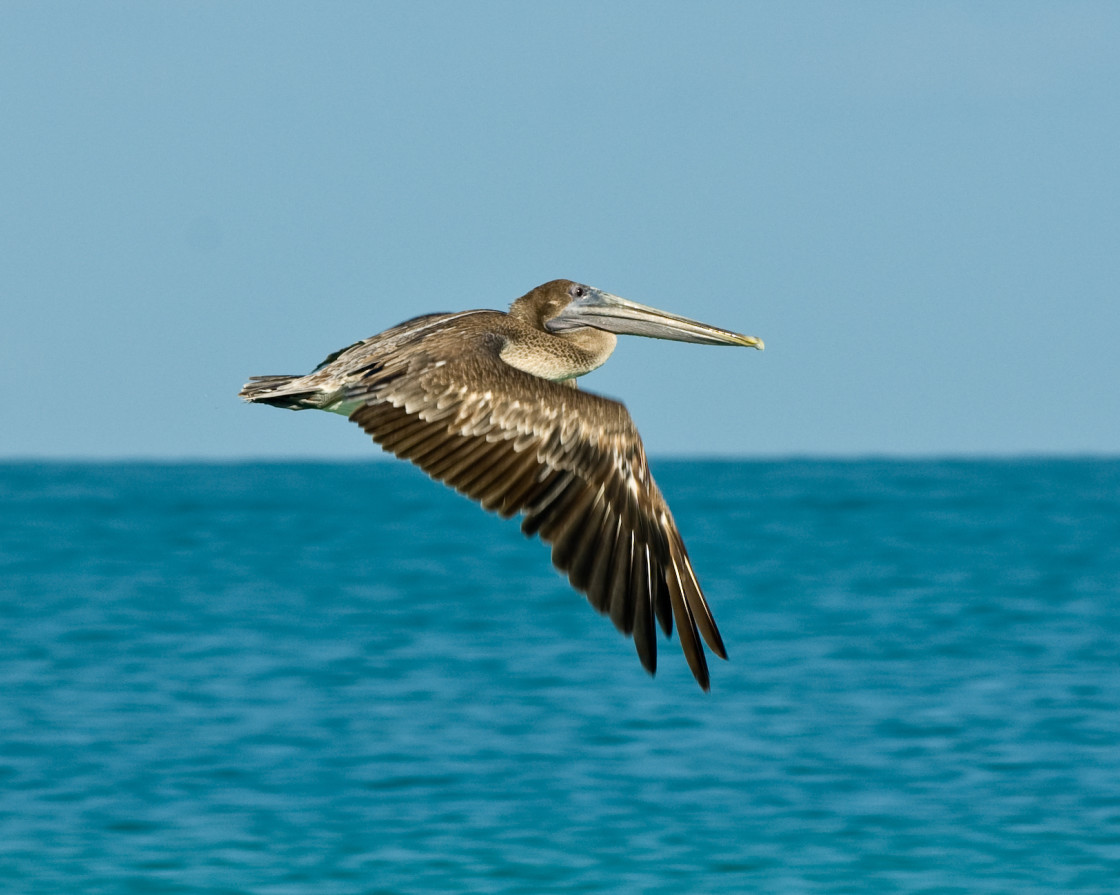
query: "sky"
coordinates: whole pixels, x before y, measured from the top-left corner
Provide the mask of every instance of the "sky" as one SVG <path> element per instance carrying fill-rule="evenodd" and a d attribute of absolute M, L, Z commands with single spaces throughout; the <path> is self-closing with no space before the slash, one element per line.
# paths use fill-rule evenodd
<path fill-rule="evenodd" d="M 765 352 L 621 337 L 613 358 L 581 386 L 625 401 L 652 456 L 904 456 L 1120 454 L 1120 3 L 329 2 L 54 3 L 5 0 L 0 38 L 0 364 L 9 395 L 0 425 L 0 458 L 362 458 L 380 454 L 359 429 L 337 416 L 244 405 L 236 394 L 248 375 L 307 372 L 330 352 L 422 312 L 504 307 L 540 282 L 563 277 L 766 340 Z"/>

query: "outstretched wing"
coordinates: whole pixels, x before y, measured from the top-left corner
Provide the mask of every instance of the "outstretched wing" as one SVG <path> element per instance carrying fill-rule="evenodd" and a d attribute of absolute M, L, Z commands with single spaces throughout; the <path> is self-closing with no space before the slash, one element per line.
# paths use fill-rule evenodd
<path fill-rule="evenodd" d="M 642 665 L 652 674 L 656 669 L 655 617 L 668 636 L 675 616 L 680 642 L 693 675 L 706 691 L 710 678 L 699 634 L 716 654 L 725 659 L 727 654 L 667 504 L 650 475 L 644 449 L 632 420 L 623 404 L 524 373 L 499 360 L 500 338 L 486 335 L 449 351 L 412 345 L 410 350 L 370 351 L 371 362 L 352 372 L 342 398 L 350 416 L 386 450 L 413 463 L 430 475 L 505 517 L 523 513 L 522 530 L 552 545 L 552 561 L 601 613 L 608 614 L 621 632 L 633 636 Z"/>

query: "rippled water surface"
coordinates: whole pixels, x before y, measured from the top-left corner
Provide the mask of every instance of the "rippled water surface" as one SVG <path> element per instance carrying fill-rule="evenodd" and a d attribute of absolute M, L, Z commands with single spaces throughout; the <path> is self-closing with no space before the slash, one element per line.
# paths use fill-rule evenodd
<path fill-rule="evenodd" d="M 710 695 L 694 686 L 676 642 L 662 642 L 658 677 L 644 674 L 632 647 L 549 567 L 546 548 L 402 464 L 0 465 L 0 877 L 12 891 L 107 893 L 721 892 L 1117 892 L 1120 878 L 1120 461 L 1069 461 L 655 463 L 732 656 L 713 663 Z"/>

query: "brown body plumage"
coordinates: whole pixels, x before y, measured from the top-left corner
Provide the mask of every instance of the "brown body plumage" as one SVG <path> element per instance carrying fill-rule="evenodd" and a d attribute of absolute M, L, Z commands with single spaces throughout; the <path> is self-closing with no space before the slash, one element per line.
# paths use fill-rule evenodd
<path fill-rule="evenodd" d="M 522 530 L 552 545 L 552 561 L 600 612 L 608 614 L 621 632 L 633 636 L 641 662 L 651 674 L 656 668 L 655 618 L 668 636 L 675 624 L 689 667 L 704 690 L 710 682 L 700 637 L 723 659 L 726 651 L 667 504 L 650 475 L 642 442 L 623 404 L 573 388 L 576 378 L 603 364 L 615 346 L 615 332 L 760 347 L 762 342 L 652 310 L 564 279 L 545 284 L 514 302 L 508 314 L 486 310 L 418 317 L 332 355 L 306 377 L 254 377 L 240 393 L 245 400 L 296 409 L 321 409 L 344 414 L 363 428 L 380 446 L 505 517 L 523 514 Z"/>

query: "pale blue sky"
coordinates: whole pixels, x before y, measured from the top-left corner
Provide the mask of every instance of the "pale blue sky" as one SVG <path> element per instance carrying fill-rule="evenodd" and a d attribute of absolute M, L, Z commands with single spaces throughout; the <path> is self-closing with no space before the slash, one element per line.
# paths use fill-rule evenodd
<path fill-rule="evenodd" d="M 1119 452 L 1120 436 L 1120 3 L 150 3 L 5 2 L 0 16 L 0 366 L 9 395 L 0 431 L 0 457 L 365 457 L 378 453 L 359 429 L 334 416 L 245 406 L 235 396 L 248 374 L 304 372 L 335 349 L 424 311 L 505 306 L 537 283 L 563 276 L 767 340 L 765 353 L 630 339 L 583 386 L 626 401 L 652 454 L 811 455 Z"/>

